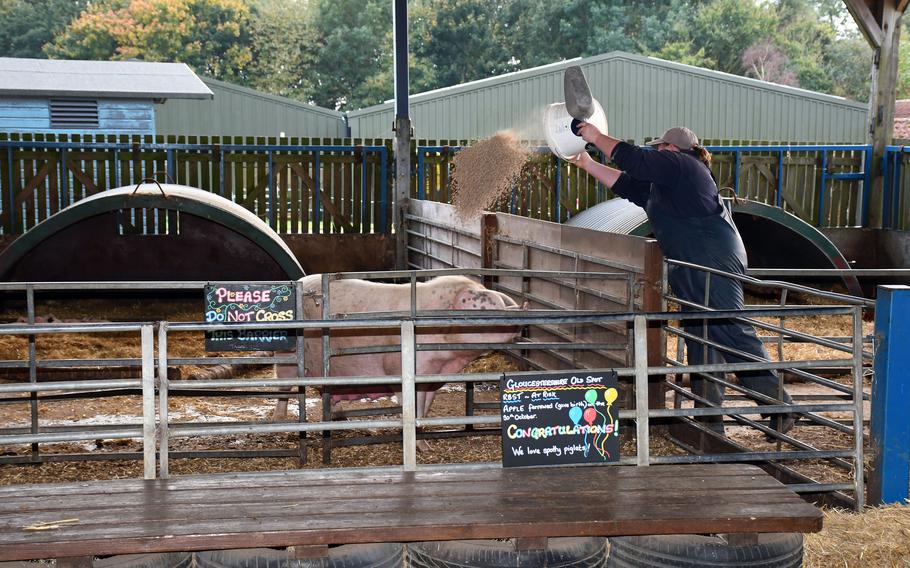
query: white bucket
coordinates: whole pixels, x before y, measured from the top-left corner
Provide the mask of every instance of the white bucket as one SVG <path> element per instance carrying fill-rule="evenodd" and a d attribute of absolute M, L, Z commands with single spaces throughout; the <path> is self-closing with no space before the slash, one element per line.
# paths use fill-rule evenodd
<path fill-rule="evenodd" d="M 543 120 L 543 126 L 546 139 L 551 151 L 559 157 L 565 160 L 570 160 L 585 150 L 586 142 L 579 136 L 572 133 L 571 128 L 573 117 L 567 113 L 565 103 L 553 103 L 545 109 Z M 602 133 L 607 134 L 607 120 L 604 112 L 597 99 L 593 100 L 594 114 L 585 121 L 597 127 Z"/>

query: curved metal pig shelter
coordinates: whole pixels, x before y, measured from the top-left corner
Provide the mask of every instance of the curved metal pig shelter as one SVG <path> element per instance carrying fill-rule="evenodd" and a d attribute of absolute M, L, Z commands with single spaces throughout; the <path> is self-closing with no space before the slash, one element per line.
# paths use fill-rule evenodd
<path fill-rule="evenodd" d="M 825 235 L 801 219 L 776 207 L 754 201 L 740 199 L 732 205 L 734 220 L 746 246 L 750 268 L 803 268 L 810 277 L 812 269 L 849 269 L 849 264 L 837 248 Z M 636 236 L 649 236 L 651 232 L 650 224 L 643 209 L 623 198 L 615 198 L 586 209 L 564 223 L 573 226 Z M 843 281 L 850 294 L 862 296 L 862 290 L 856 276 L 844 276 Z"/>
<path fill-rule="evenodd" d="M 299 279 L 305 274 L 289 247 L 269 226 L 247 209 L 222 197 L 203 190 L 176 184 L 143 184 L 108 190 L 79 201 L 40 223 L 14 241 L 0 256 L 0 277 L 8 281 L 262 280 Z M 137 230 L 130 221 L 144 218 L 150 227 L 143 231 Z"/>

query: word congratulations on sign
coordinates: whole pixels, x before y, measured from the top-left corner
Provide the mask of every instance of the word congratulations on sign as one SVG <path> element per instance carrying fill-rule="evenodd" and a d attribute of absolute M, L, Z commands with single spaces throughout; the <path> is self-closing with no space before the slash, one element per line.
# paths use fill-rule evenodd
<path fill-rule="evenodd" d="M 275 284 L 210 284 L 205 286 L 205 322 L 210 323 L 245 323 L 287 321 L 294 320 L 296 315 L 292 283 L 277 283 Z M 295 341 L 293 333 L 288 330 L 264 330 L 246 329 L 242 330 L 230 329 L 227 325 L 225 330 L 206 331 L 206 351 L 284 350 L 293 348 Z"/>
<path fill-rule="evenodd" d="M 503 375 L 500 386 L 501 398 L 503 461 L 504 467 L 538 465 L 612 462 L 619 460 L 619 427 L 618 408 L 614 404 L 619 396 L 618 379 L 614 370 L 606 373 L 590 374 L 580 372 L 557 373 L 525 377 Z"/>

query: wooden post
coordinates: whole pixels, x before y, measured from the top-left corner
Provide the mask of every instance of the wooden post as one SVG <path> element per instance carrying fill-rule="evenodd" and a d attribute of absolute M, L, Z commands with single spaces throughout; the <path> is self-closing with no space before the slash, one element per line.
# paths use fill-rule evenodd
<path fill-rule="evenodd" d="M 866 189 L 863 216 L 864 225 L 873 228 L 883 227 L 884 183 L 882 163 L 885 147 L 892 142 L 895 94 L 897 78 L 901 17 L 908 4 L 908 0 L 877 0 L 871 8 L 867 0 L 845 0 L 845 4 L 868 42 L 873 49 L 872 82 L 869 117 L 870 121 L 869 133 L 873 149 L 871 169 L 871 187 Z"/>
<path fill-rule="evenodd" d="M 408 107 L 408 55 L 407 32 L 407 0 L 395 0 L 393 15 L 394 39 L 394 70 L 395 102 L 394 141 L 394 154 L 395 170 L 394 174 L 393 223 L 396 247 L 395 261 L 396 269 L 407 270 L 407 234 L 405 218 L 410 191 L 411 155 L 411 141 L 412 135 Z"/>
<path fill-rule="evenodd" d="M 481 218 L 480 222 L 481 258 L 481 265 L 483 269 L 495 268 L 495 262 L 496 258 L 495 251 L 495 237 L 498 232 L 498 219 L 496 213 L 484 213 Z M 488 287 L 492 286 L 492 276 L 483 276 L 483 284 Z"/>
<path fill-rule="evenodd" d="M 869 502 L 874 505 L 882 503 L 903 503 L 907 499 L 910 475 L 910 416 L 906 411 L 906 401 L 910 391 L 910 357 L 906 348 L 910 340 L 910 324 L 906 317 L 910 304 L 910 286 L 878 286 L 875 321 L 876 352 L 875 357 L 875 375 L 872 392 L 870 433 L 873 447 L 874 463 L 868 479 Z"/>
<path fill-rule="evenodd" d="M 663 311 L 666 307 L 663 302 L 662 292 L 663 272 L 663 255 L 656 240 L 652 240 L 647 243 L 644 265 L 644 275 L 640 282 L 642 311 L 646 312 Z M 666 341 L 661 322 L 652 322 L 647 331 L 648 366 L 663 366 L 666 349 Z M 650 408 L 664 408 L 666 404 L 666 395 L 665 376 L 656 375 L 649 377 L 649 398 L 648 403 Z"/>
<path fill-rule="evenodd" d="M 872 139 L 873 150 L 871 191 L 868 203 L 868 226 L 874 228 L 883 227 L 884 193 L 884 181 L 882 163 L 886 146 L 892 144 L 900 33 L 900 21 L 901 13 L 896 10 L 893 1 L 883 2 L 882 27 L 883 35 L 881 47 L 874 51 L 872 91 L 870 98 L 870 132 Z"/>

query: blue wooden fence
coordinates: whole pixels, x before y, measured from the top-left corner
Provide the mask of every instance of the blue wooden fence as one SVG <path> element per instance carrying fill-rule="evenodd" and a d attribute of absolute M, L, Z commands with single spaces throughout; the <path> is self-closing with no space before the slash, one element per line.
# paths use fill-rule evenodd
<path fill-rule="evenodd" d="M 816 227 L 864 226 L 868 224 L 869 191 L 872 149 L 869 145 L 792 146 L 774 145 L 711 145 L 706 148 L 714 154 L 712 169 L 721 187 L 738 196 L 781 207 Z M 613 197 L 612 193 L 584 172 L 550 154 L 546 148 L 530 147 L 538 154 L 529 161 L 525 174 L 511 193 L 493 206 L 497 210 L 542 219 L 561 222 L 591 205 Z M 417 147 L 417 198 L 450 202 L 452 195 L 450 167 L 452 158 L 459 147 L 454 145 Z"/>
<path fill-rule="evenodd" d="M 900 230 L 910 230 L 910 199 L 906 199 L 904 195 L 910 187 L 910 168 L 906 167 L 910 157 L 910 148 L 903 146 L 886 146 L 883 164 L 884 190 L 883 219 L 883 227 Z"/>
<path fill-rule="evenodd" d="M 389 140 L 291 139 L 192 137 L 75 137 L 9 136 L 0 134 L 0 233 L 10 235 L 23 233 L 64 207 L 105 189 L 137 183 L 146 178 L 185 184 L 221 195 L 248 208 L 281 234 L 384 233 L 391 231 L 391 144 Z M 738 196 L 776 205 L 818 227 L 866 226 L 868 222 L 871 145 L 793 146 L 769 145 L 711 145 L 714 172 L 721 187 Z M 561 223 L 583 209 L 612 197 L 612 193 L 583 171 L 551 155 L 545 148 L 537 148 L 524 174 L 512 190 L 489 208 Z M 448 144 L 425 141 L 414 147 L 412 197 L 451 203 L 453 189 L 451 159 L 465 141 L 452 141 Z M 910 186 L 909 169 L 902 166 L 908 155 L 899 147 L 892 147 L 885 161 L 887 173 L 885 215 L 888 228 L 908 228 L 910 200 L 901 200 L 902 189 Z"/>
<path fill-rule="evenodd" d="M 141 139 L 82 140 L 52 141 L 41 139 L 0 140 L 0 231 L 7 235 L 22 234 L 66 206 L 106 189 L 136 184 L 145 179 L 184 184 L 215 193 L 244 206 L 256 214 L 278 232 L 286 234 L 385 233 L 390 230 L 390 147 L 384 144 L 366 143 L 343 143 L 339 140 L 291 140 L 224 138 L 202 139 L 190 142 L 161 142 L 148 137 Z"/>

